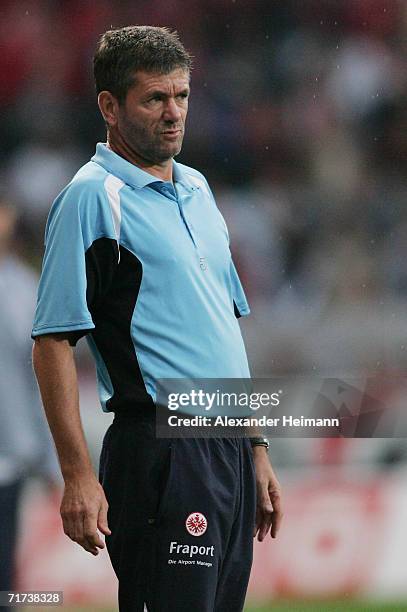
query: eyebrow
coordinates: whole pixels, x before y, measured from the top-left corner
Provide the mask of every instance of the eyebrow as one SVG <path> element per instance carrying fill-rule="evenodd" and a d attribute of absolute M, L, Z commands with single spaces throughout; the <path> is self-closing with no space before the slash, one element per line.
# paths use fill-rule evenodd
<path fill-rule="evenodd" d="M 154 90 L 146 94 L 146 98 L 155 97 L 155 96 L 168 97 L 168 93 L 166 91 L 162 90 Z M 189 95 L 190 91 L 190 87 L 186 87 L 176 93 L 176 95 L 179 95 L 184 93 Z"/>

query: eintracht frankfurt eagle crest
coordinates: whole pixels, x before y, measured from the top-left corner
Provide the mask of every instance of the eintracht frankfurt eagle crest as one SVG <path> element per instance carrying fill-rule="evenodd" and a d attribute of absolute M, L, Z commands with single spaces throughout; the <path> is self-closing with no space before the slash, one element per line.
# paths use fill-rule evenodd
<path fill-rule="evenodd" d="M 206 517 L 202 513 L 198 512 L 192 512 L 187 518 L 185 524 L 187 530 L 190 535 L 195 536 L 201 536 L 206 532 L 208 523 Z"/>

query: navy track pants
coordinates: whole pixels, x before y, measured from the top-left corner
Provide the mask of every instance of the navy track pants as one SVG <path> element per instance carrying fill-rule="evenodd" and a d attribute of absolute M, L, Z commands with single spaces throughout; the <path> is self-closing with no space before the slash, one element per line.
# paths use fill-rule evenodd
<path fill-rule="evenodd" d="M 248 440 L 235 438 L 156 439 L 154 422 L 152 418 L 141 419 L 118 415 L 105 434 L 100 463 L 100 477 L 109 505 L 108 519 L 112 535 L 106 538 L 108 551 L 119 582 L 119 612 L 142 612 L 145 604 L 149 612 L 240 612 L 243 608 L 252 561 L 253 533 L 255 518 L 255 482 L 252 449 Z"/>

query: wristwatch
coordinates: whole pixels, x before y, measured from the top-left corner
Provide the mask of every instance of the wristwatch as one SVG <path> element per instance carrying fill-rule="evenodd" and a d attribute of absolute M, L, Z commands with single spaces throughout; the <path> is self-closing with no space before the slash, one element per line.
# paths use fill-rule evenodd
<path fill-rule="evenodd" d="M 252 448 L 256 446 L 261 446 L 265 447 L 266 451 L 268 452 L 270 445 L 270 444 L 269 440 L 265 437 L 253 437 L 249 438 Z"/>

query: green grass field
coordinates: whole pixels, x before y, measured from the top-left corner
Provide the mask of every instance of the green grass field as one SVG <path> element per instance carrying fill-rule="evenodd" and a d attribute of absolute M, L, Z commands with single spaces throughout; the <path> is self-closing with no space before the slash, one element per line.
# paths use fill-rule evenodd
<path fill-rule="evenodd" d="M 246 607 L 244 612 L 342 612 L 346 611 L 355 612 L 407 612 L 407 602 L 403 603 L 390 603 L 386 604 L 370 602 L 354 602 L 350 601 L 324 602 L 319 601 L 315 602 L 309 602 L 305 603 L 297 602 L 275 602 L 268 605 L 257 607 Z"/>
<path fill-rule="evenodd" d="M 349 601 L 341 600 L 343 601 L 311 601 L 307 602 L 277 601 L 272 603 L 259 606 L 249 605 L 245 606 L 245 612 L 342 612 L 346 611 L 355 612 L 407 612 L 407 602 L 381 603 L 376 603 L 367 601 L 363 602 Z M 117 608 L 69 607 L 62 606 L 63 612 L 117 612 Z M 35 610 L 43 612 L 56 612 L 57 607 L 35 608 L 31 607 L 27 607 L 24 612 L 31 612 Z"/>

